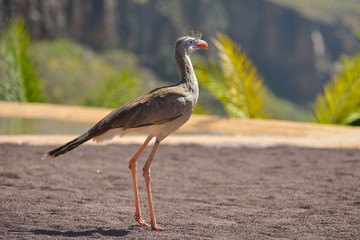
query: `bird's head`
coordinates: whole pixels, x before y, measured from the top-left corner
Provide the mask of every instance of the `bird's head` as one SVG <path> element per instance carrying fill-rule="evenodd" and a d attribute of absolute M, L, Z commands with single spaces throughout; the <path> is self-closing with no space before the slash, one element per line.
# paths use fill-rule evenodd
<path fill-rule="evenodd" d="M 201 34 L 199 33 L 195 35 L 197 36 L 185 36 L 180 38 L 176 41 L 176 45 L 175 48 L 176 52 L 182 55 L 186 55 L 185 54 L 189 55 L 193 52 L 199 49 L 206 49 L 208 48 L 208 44 L 204 41 L 199 38 L 201 38 Z"/>

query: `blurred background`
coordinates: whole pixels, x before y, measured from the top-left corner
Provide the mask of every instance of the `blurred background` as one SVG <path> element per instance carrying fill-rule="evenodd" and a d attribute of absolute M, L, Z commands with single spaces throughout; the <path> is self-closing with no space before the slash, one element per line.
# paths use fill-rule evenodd
<path fill-rule="evenodd" d="M 196 29 L 203 31 L 203 39 L 209 43 L 209 50 L 198 52 L 193 60 L 201 87 L 201 96 L 195 113 L 227 116 L 265 118 L 358 125 L 360 116 L 360 97 L 359 56 L 360 0 L 180 0 L 0 0 L 0 101 L 20 101 L 104 107 L 114 108 L 155 87 L 177 83 L 178 77 L 173 55 L 174 44 L 177 38 Z M 224 62 L 233 66 L 235 76 L 229 80 L 223 68 Z M 253 95 L 246 93 L 247 89 L 253 89 Z M 253 100 L 253 107 L 246 103 Z"/>

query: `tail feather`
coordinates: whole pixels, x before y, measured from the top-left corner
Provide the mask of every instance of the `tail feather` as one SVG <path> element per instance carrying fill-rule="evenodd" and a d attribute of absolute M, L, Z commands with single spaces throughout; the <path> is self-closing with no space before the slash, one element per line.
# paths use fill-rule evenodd
<path fill-rule="evenodd" d="M 82 144 L 86 142 L 92 138 L 88 133 L 86 133 L 76 138 L 69 142 L 64 145 L 57 148 L 44 154 L 42 160 L 50 160 L 69 151 L 70 151 Z"/>

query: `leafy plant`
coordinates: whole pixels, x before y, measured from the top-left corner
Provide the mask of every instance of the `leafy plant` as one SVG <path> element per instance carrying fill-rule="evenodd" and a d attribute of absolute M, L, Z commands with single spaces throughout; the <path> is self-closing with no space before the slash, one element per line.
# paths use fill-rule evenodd
<path fill-rule="evenodd" d="M 194 63 L 200 85 L 209 90 L 223 105 L 228 115 L 232 117 L 249 118 L 261 118 L 266 116 L 264 106 L 266 90 L 262 85 L 263 81 L 257 73 L 256 69 L 251 61 L 241 49 L 241 46 L 235 43 L 226 35 L 218 33 L 217 38 L 212 40 L 218 51 L 219 62 L 211 61 L 207 63 L 203 60 L 197 59 Z"/>
<path fill-rule="evenodd" d="M 141 68 L 137 71 L 134 70 L 137 65 L 136 56 L 121 50 L 114 50 L 107 52 L 94 52 L 87 48 L 67 39 L 59 39 L 52 41 L 39 41 L 33 44 L 33 50 L 37 61 L 43 63 L 40 66 L 40 72 L 45 81 L 47 94 L 49 95 L 49 100 L 53 103 L 83 105 L 103 107 L 117 107 L 137 96 L 141 90 L 145 91 L 149 82 L 151 81 L 150 77 L 144 78 L 140 78 L 142 73 Z"/>
<path fill-rule="evenodd" d="M 135 97 L 136 93 L 139 88 L 141 82 L 132 71 L 123 68 L 121 72 L 118 74 L 107 77 L 100 82 L 91 89 L 89 91 L 85 96 L 89 96 L 84 99 L 85 104 L 91 106 L 98 106 L 112 108 L 116 108 L 125 103 L 131 99 Z"/>
<path fill-rule="evenodd" d="M 314 117 L 316 121 L 320 123 L 343 124 L 354 124 L 359 123 L 360 119 L 360 53 L 356 57 L 347 57 L 343 58 L 341 71 L 335 76 L 333 80 L 324 87 L 324 93 L 318 96 L 314 105 L 313 106 Z"/>
<path fill-rule="evenodd" d="M 46 99 L 43 94 L 43 87 L 42 82 L 36 71 L 36 66 L 32 56 L 29 53 L 30 39 L 31 41 L 30 35 L 27 31 L 23 20 L 18 19 L 9 21 L 6 27 L 0 42 L 0 99 L 7 101 L 18 101 L 23 102 L 27 101 L 32 102 L 42 102 Z"/>

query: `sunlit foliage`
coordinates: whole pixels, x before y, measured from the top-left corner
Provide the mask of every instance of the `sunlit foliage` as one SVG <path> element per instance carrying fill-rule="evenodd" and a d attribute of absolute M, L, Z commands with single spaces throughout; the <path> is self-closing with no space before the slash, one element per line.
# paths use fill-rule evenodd
<path fill-rule="evenodd" d="M 46 99 L 43 94 L 43 87 L 42 82 L 36 71 L 36 66 L 32 55 L 29 54 L 30 43 L 31 37 L 25 26 L 24 21 L 17 19 L 8 22 L 3 33 L 0 42 L 0 100 L 26 102 L 42 102 Z"/>
<path fill-rule="evenodd" d="M 140 92 L 143 83 L 138 73 L 134 69 L 135 61 L 132 56 L 121 51 L 115 50 L 108 52 L 97 53 L 85 47 L 66 39 L 60 39 L 52 41 L 42 41 L 36 42 L 33 46 L 34 53 L 38 62 L 43 64 L 38 67 L 45 82 L 47 95 L 52 103 L 82 105 L 104 107 L 117 107 L 137 96 Z"/>
<path fill-rule="evenodd" d="M 320 123 L 341 124 L 348 124 L 359 125 L 360 121 L 360 53 L 356 56 L 343 58 L 342 63 L 342 68 L 330 83 L 328 83 L 324 88 L 324 93 L 318 96 L 314 105 L 313 106 L 314 117 L 316 121 Z"/>
<path fill-rule="evenodd" d="M 207 89 L 221 102 L 229 116 L 233 117 L 248 118 L 262 118 L 266 116 L 266 113 L 264 107 L 266 90 L 263 86 L 263 81 L 258 74 L 256 69 L 251 61 L 242 50 L 240 45 L 235 43 L 226 35 L 218 33 L 217 38 L 212 41 L 217 49 L 218 57 L 219 60 L 216 62 L 212 60 L 208 63 L 203 60 L 198 60 L 194 62 L 197 76 L 201 86 Z"/>

